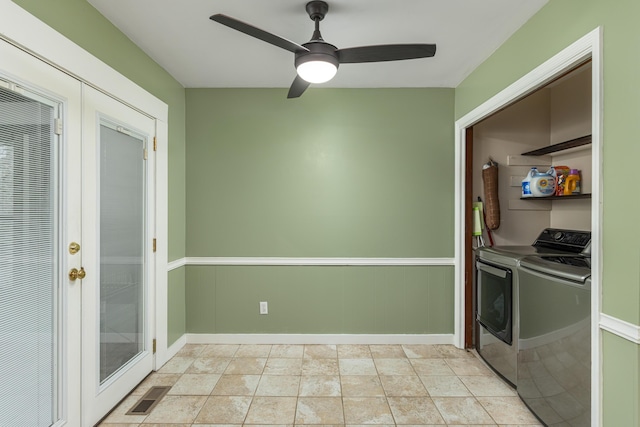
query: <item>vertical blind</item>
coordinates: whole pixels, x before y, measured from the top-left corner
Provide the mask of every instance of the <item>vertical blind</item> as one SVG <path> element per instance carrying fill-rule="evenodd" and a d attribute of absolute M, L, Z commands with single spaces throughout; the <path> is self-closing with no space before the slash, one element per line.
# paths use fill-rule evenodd
<path fill-rule="evenodd" d="M 57 308 L 58 301 L 57 258 L 57 220 L 56 135 L 52 132 L 57 106 L 49 105 L 27 96 L 0 87 L 0 426 L 50 426 L 56 419 L 57 357 Z"/>

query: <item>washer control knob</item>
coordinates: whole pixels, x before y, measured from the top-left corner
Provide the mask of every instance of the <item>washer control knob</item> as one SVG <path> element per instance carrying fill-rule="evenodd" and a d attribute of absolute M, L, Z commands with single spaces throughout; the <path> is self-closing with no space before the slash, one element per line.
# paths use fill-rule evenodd
<path fill-rule="evenodd" d="M 563 239 L 564 235 L 565 234 L 559 231 L 553 235 L 554 240 L 559 241 Z"/>

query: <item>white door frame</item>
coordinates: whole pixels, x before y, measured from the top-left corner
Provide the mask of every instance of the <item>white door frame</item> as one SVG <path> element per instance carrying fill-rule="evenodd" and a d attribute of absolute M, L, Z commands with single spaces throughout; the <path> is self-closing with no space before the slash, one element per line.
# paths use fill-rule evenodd
<path fill-rule="evenodd" d="M 465 130 L 487 117 L 546 84 L 590 57 L 592 61 L 592 174 L 594 180 L 592 187 L 592 218 L 591 222 L 592 238 L 592 271 L 591 332 L 592 348 L 591 352 L 592 368 L 591 376 L 592 392 L 592 425 L 601 425 L 602 370 L 601 365 L 601 340 L 599 323 L 601 312 L 602 254 L 602 176 L 601 172 L 602 150 L 602 28 L 598 27 L 563 50 L 455 122 L 455 280 L 455 318 L 454 325 L 455 343 L 459 348 L 464 348 L 464 325 L 465 305 L 464 292 L 465 271 L 464 242 L 465 222 L 465 155 L 466 137 Z"/>
<path fill-rule="evenodd" d="M 157 150 L 155 154 L 156 160 L 156 204 L 156 223 L 155 236 L 157 243 L 153 273 L 155 280 L 150 286 L 155 297 L 155 318 L 151 332 L 157 341 L 154 368 L 157 369 L 168 360 L 167 341 L 167 275 L 168 253 L 167 249 L 168 237 L 168 105 L 125 77 L 14 3 L 10 0 L 0 0 L 0 37 L 12 43 L 78 80 L 103 92 L 156 120 Z"/>
<path fill-rule="evenodd" d="M 154 357 L 152 351 L 152 341 L 154 329 L 155 309 L 153 288 L 155 268 L 152 240 L 155 227 L 155 156 L 153 150 L 153 139 L 155 135 L 155 120 L 136 111 L 91 87 L 83 86 L 83 120 L 82 181 L 83 253 L 83 262 L 87 275 L 83 282 L 82 308 L 82 425 L 94 425 L 154 369 Z M 102 126 L 106 124 L 115 130 L 121 127 L 136 140 L 143 141 L 145 148 L 136 153 L 139 165 L 144 165 L 144 248 L 144 304 L 142 308 L 145 314 L 142 327 L 144 348 L 102 383 L 100 376 L 100 346 L 102 342 L 101 304 L 102 300 L 100 288 L 104 272 L 101 225 L 103 220 L 101 208 L 102 197 L 101 176 L 103 149 Z M 122 258 L 116 258 L 115 264 L 127 264 Z M 121 250 L 117 256 L 124 256 L 125 250 Z"/>
<path fill-rule="evenodd" d="M 79 80 L 106 93 L 137 110 L 157 120 L 156 183 L 156 227 L 157 251 L 155 255 L 155 309 L 156 317 L 154 326 L 157 345 L 155 360 L 155 368 L 161 366 L 168 360 L 167 343 L 167 304 L 168 182 L 168 105 L 125 77 L 14 3 L 10 0 L 0 0 L 0 37 L 11 41 L 57 68 L 73 76 Z"/>
<path fill-rule="evenodd" d="M 81 164 L 81 127 L 82 113 L 81 104 L 82 84 L 75 79 L 53 68 L 6 42 L 0 39 L 0 58 L 7 63 L 0 63 L 0 78 L 17 85 L 18 93 L 26 94 L 30 99 L 32 94 L 49 100 L 54 104 L 59 104 L 64 125 L 60 139 L 57 143 L 55 166 L 59 190 L 55 204 L 55 226 L 58 235 L 54 259 L 59 263 L 56 281 L 55 315 L 56 321 L 56 361 L 55 366 L 57 383 L 55 392 L 58 420 L 52 425 L 56 426 L 80 424 L 80 370 L 81 342 L 80 338 L 81 308 L 81 281 L 71 281 L 68 276 L 70 268 L 80 268 L 82 253 L 71 253 L 67 249 L 70 242 L 81 242 L 80 211 L 80 201 L 76 196 L 81 193 L 80 183 L 73 179 L 73 166 Z"/>

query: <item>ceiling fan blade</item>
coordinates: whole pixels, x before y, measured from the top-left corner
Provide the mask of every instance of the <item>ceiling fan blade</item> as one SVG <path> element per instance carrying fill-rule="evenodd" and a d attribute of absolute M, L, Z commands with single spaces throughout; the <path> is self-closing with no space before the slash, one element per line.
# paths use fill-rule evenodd
<path fill-rule="evenodd" d="M 291 86 L 288 93 L 287 98 L 296 98 L 301 96 L 308 87 L 310 83 L 302 79 L 300 76 L 296 75 L 296 77 Z"/>
<path fill-rule="evenodd" d="M 223 14 L 215 14 L 209 18 L 214 21 L 246 34 L 276 46 L 294 53 L 301 52 L 308 52 L 308 49 L 296 43 L 283 38 L 253 26 L 249 24 Z"/>
<path fill-rule="evenodd" d="M 377 45 L 338 49 L 337 52 L 340 63 L 356 63 L 377 62 L 401 60 L 422 58 L 434 56 L 436 51 L 436 44 L 391 44 L 389 45 Z"/>

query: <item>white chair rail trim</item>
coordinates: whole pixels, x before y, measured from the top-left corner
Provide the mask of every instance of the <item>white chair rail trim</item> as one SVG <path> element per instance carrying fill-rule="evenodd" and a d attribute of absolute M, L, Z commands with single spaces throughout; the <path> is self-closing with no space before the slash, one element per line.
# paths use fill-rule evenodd
<path fill-rule="evenodd" d="M 181 267 L 193 265 L 228 266 L 455 266 L 455 258 L 331 258 L 325 257 L 313 258 L 291 257 L 185 257 L 168 263 L 168 272 Z"/>
<path fill-rule="evenodd" d="M 607 331 L 636 344 L 640 344 L 640 326 L 630 323 L 606 314 L 602 313 L 601 312 L 599 325 L 601 329 Z"/>

